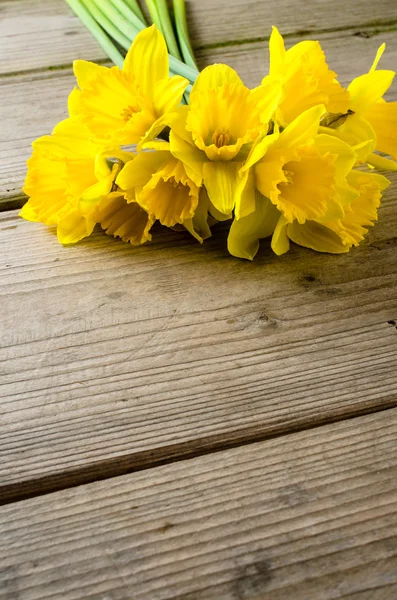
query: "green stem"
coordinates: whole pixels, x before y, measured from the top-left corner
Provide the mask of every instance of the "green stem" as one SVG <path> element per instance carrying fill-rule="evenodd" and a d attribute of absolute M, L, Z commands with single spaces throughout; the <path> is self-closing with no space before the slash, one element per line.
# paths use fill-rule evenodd
<path fill-rule="evenodd" d="M 111 7 L 103 7 L 102 9 L 109 17 L 118 28 L 121 31 L 128 37 L 130 37 L 129 31 L 132 30 L 136 32 L 143 30 L 146 26 L 146 24 L 140 20 L 130 8 L 124 4 L 123 0 L 110 0 Z M 107 3 L 102 1 L 103 5 Z"/>
<path fill-rule="evenodd" d="M 197 70 L 198 68 L 196 63 L 193 49 L 191 45 L 186 18 L 186 13 L 185 0 L 173 0 L 174 15 L 179 44 L 182 52 L 183 59 L 187 65 Z"/>
<path fill-rule="evenodd" d="M 101 3 L 100 0 L 82 0 L 86 7 L 97 22 L 121 47 L 128 51 L 131 44 L 129 39 L 116 27 L 103 11 L 103 1 L 102 4 L 102 10 L 100 7 Z"/>
<path fill-rule="evenodd" d="M 147 8 L 148 8 L 151 20 L 161 32 L 164 37 L 164 31 L 160 17 L 155 0 L 145 0 Z"/>
<path fill-rule="evenodd" d="M 170 70 L 175 73 L 180 75 L 188 79 L 192 83 L 194 83 L 198 76 L 199 72 L 197 69 L 187 65 L 181 61 L 170 55 L 169 56 L 169 60 Z"/>
<path fill-rule="evenodd" d="M 122 55 L 111 41 L 110 37 L 114 39 L 127 52 L 138 32 L 131 24 L 127 32 L 125 23 L 123 26 L 124 32 L 119 29 L 116 25 L 121 25 L 122 17 L 119 12 L 116 21 L 110 21 L 115 15 L 116 9 L 112 5 L 110 13 L 108 9 L 108 1 L 105 5 L 103 0 L 66 0 L 76 14 L 83 22 L 100 44 L 111 60 L 121 68 L 124 60 Z M 193 84 L 199 74 L 196 68 L 192 68 L 173 56 L 169 55 L 170 74 L 178 74 L 186 78 Z M 98 9 L 99 4 L 103 10 Z"/>
<path fill-rule="evenodd" d="M 66 0 L 67 3 L 81 21 L 84 24 L 101 47 L 113 62 L 121 68 L 123 64 L 124 60 L 122 55 L 105 32 L 98 24 L 87 9 L 80 0 Z"/>
<path fill-rule="evenodd" d="M 173 26 L 171 21 L 170 14 L 168 9 L 167 0 L 155 0 L 157 8 L 157 12 L 159 16 L 164 32 L 164 37 L 165 37 L 170 54 L 178 59 L 182 59 L 180 52 L 177 41 L 175 35 Z"/>
<path fill-rule="evenodd" d="M 124 6 L 124 10 L 126 10 L 130 9 L 146 28 L 147 24 L 147 23 L 144 15 L 141 9 L 137 0 L 121 0 L 121 2 Z"/>

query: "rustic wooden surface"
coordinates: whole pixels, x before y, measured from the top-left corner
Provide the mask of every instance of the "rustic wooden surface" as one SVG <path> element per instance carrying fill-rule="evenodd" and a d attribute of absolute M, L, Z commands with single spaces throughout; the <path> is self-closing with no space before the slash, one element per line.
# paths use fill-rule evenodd
<path fill-rule="evenodd" d="M 136 250 L 99 232 L 74 248 L 62 248 L 47 228 L 19 220 L 15 208 L 23 203 L 22 184 L 31 141 L 65 116 L 66 97 L 73 84 L 71 62 L 75 57 L 106 62 L 103 54 L 62 0 L 0 0 L 0 271 L 0 503 L 7 504 L 0 509 L 0 599 L 148 599 L 208 600 L 212 599 L 393 600 L 397 597 L 396 524 L 397 348 L 397 176 L 385 196 L 378 224 L 359 248 L 344 256 L 323 256 L 295 246 L 282 259 L 272 255 L 266 242 L 254 264 L 230 258 L 226 250 L 226 228 L 219 226 L 214 237 L 202 247 L 187 235 L 159 230 L 153 243 Z M 331 65 L 345 84 L 368 69 L 379 44 L 388 42 L 382 67 L 397 69 L 397 5 L 390 1 L 269 0 L 265 2 L 234 0 L 188 1 L 189 22 L 200 65 L 224 61 L 235 67 L 250 86 L 259 82 L 268 65 L 266 43 L 272 23 L 278 25 L 290 44 L 306 37 L 321 40 Z M 396 87 L 388 97 L 396 100 Z"/>
<path fill-rule="evenodd" d="M 65 600 L 139 599 L 162 600 L 244 600 L 249 599 L 274 600 L 395 599 L 397 589 L 397 408 L 339 423 L 141 472 L 52 494 L 3 507 L 0 511 L 0 553 L 3 557 L 3 597 L 30 600 L 61 598 Z"/>

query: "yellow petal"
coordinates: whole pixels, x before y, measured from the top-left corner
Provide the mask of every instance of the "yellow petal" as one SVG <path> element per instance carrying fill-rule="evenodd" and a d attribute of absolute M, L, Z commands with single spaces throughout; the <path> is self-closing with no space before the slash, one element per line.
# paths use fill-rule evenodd
<path fill-rule="evenodd" d="M 259 137 L 253 145 L 247 158 L 242 167 L 241 174 L 250 169 L 264 157 L 268 150 L 272 145 L 277 140 L 279 136 L 278 129 L 275 133 L 266 136 L 261 139 Z"/>
<path fill-rule="evenodd" d="M 371 72 L 375 71 L 382 56 L 386 48 L 386 44 L 384 42 L 379 48 L 377 52 L 376 56 L 372 65 L 369 72 Z"/>
<path fill-rule="evenodd" d="M 279 211 L 274 207 L 272 203 L 257 192 L 255 200 L 255 211 L 249 215 L 238 220 L 234 220 L 231 226 L 228 238 L 228 249 L 230 254 L 237 257 L 253 260 L 259 248 L 259 240 L 272 235 L 280 215 Z"/>
<path fill-rule="evenodd" d="M 378 70 L 363 75 L 354 79 L 348 87 L 348 90 L 351 98 L 349 108 L 356 113 L 364 113 L 370 109 L 378 100 L 382 98 L 391 85 L 395 75 L 394 71 Z"/>
<path fill-rule="evenodd" d="M 79 211 L 75 210 L 70 210 L 59 222 L 57 228 L 57 236 L 60 243 L 65 245 L 69 244 L 73 244 L 90 235 L 94 229 L 95 221 L 88 220 L 81 215 Z"/>
<path fill-rule="evenodd" d="M 198 204 L 199 190 L 195 184 L 188 178 L 182 163 L 170 155 L 167 161 L 150 179 L 139 194 L 137 198 L 138 203 L 149 213 L 154 215 L 163 225 L 171 227 L 177 224 L 183 224 L 185 220 L 193 218 L 196 209 Z"/>
<path fill-rule="evenodd" d="M 90 83 L 98 77 L 108 71 L 108 67 L 102 66 L 95 63 L 83 60 L 75 60 L 73 63 L 73 69 L 78 85 L 80 89 L 84 89 L 90 86 Z"/>
<path fill-rule="evenodd" d="M 151 100 L 143 95 L 134 77 L 115 67 L 108 69 L 96 79 L 91 82 L 90 86 L 82 91 L 80 98 L 79 113 L 84 122 L 89 129 L 91 136 L 103 143 L 130 144 L 138 143 L 140 139 L 152 125 L 156 118 Z"/>
<path fill-rule="evenodd" d="M 270 64 L 269 71 L 270 75 L 280 75 L 284 62 L 286 53 L 283 39 L 277 27 L 273 26 L 272 31 L 269 42 Z"/>
<path fill-rule="evenodd" d="M 358 162 L 362 163 L 366 161 L 368 155 L 375 150 L 376 144 L 376 134 L 369 121 L 359 114 L 353 114 L 348 116 L 345 122 L 335 130 L 337 136 L 344 141 L 353 147 L 357 156 Z"/>
<path fill-rule="evenodd" d="M 229 162 L 208 162 L 204 164 L 203 173 L 204 184 L 207 190 L 210 199 L 215 208 L 225 215 L 229 215 L 232 211 L 235 205 L 236 191 L 238 183 L 238 171 L 241 166 L 241 163 Z"/>
<path fill-rule="evenodd" d="M 191 94 L 191 98 L 194 98 L 195 92 L 202 92 L 206 93 L 210 90 L 215 90 L 222 87 L 226 84 L 238 87 L 243 86 L 243 83 L 234 69 L 224 64 L 213 64 L 203 69 L 198 76 L 193 86 Z"/>
<path fill-rule="evenodd" d="M 68 100 L 68 112 L 70 117 L 77 117 L 80 111 L 80 101 L 81 91 L 75 87 L 69 95 Z"/>
<path fill-rule="evenodd" d="M 283 96 L 278 109 L 277 117 L 283 126 L 293 121 L 299 114 L 312 107 L 323 103 L 329 112 L 344 113 L 348 110 L 349 95 L 335 79 L 336 74 L 328 68 L 324 53 L 319 43 L 314 41 L 303 41 L 290 48 L 285 54 L 283 62 L 273 69 L 271 77 L 282 82 L 283 86 Z"/>
<path fill-rule="evenodd" d="M 267 127 L 261 123 L 257 104 L 249 89 L 241 84 L 231 84 L 227 82 L 215 89 L 209 87 L 204 93 L 199 86 L 197 91 L 191 93 L 189 109 L 186 120 L 186 129 L 191 132 L 195 145 L 201 150 L 205 152 L 209 160 L 233 160 L 237 155 L 244 144 L 251 144 L 263 129 L 267 131 Z M 224 72 L 223 65 L 214 65 L 214 73 L 220 68 L 220 74 L 232 72 L 230 68 Z M 211 73 L 212 67 L 208 67 Z"/>
<path fill-rule="evenodd" d="M 343 218 L 320 223 L 313 221 L 307 221 L 303 226 L 295 223 L 288 226 L 288 234 L 291 240 L 300 245 L 311 248 L 317 251 L 335 253 L 347 252 L 352 246 L 356 246 L 363 240 L 369 226 L 373 225 L 377 218 L 377 210 L 381 197 L 381 193 L 390 183 L 386 178 L 380 175 L 356 171 L 352 171 L 347 178 L 347 183 L 358 191 L 358 195 L 345 210 L 345 214 Z"/>
<path fill-rule="evenodd" d="M 236 220 L 249 215 L 255 211 L 256 205 L 256 185 L 254 172 L 252 169 L 244 172 L 237 182 L 235 198 L 235 216 Z"/>
<path fill-rule="evenodd" d="M 53 225 L 57 223 L 59 219 L 59 214 L 63 211 L 67 201 L 67 172 L 65 163 L 60 161 L 53 161 L 42 155 L 36 151 L 34 151 L 27 163 L 28 170 L 24 184 L 23 191 L 30 197 L 29 201 L 21 211 L 21 216 L 27 220 L 38 221 L 42 222 L 47 225 Z"/>
<path fill-rule="evenodd" d="M 175 113 L 165 113 L 153 122 L 153 123 L 146 132 L 138 143 L 137 148 L 139 151 L 143 148 L 149 147 L 149 144 L 154 141 L 156 137 L 158 137 L 165 128 L 172 126 L 173 122 L 176 117 Z"/>
<path fill-rule="evenodd" d="M 155 220 L 153 216 L 149 215 L 146 211 L 135 202 L 127 203 L 123 195 L 118 192 L 114 192 L 102 198 L 97 208 L 96 219 L 107 234 L 116 237 L 120 237 L 123 241 L 128 242 L 133 245 L 139 245 L 151 240 L 150 230 Z"/>
<path fill-rule="evenodd" d="M 138 83 L 143 94 L 152 99 L 154 95 L 157 82 L 168 77 L 169 68 L 167 47 L 163 36 L 156 26 L 152 26 L 144 29 L 135 37 L 134 41 L 125 58 L 123 68 L 123 72 L 135 78 Z"/>
<path fill-rule="evenodd" d="M 175 131 L 171 131 L 170 138 L 170 146 L 172 155 L 184 163 L 187 174 L 194 182 L 198 187 L 201 186 L 203 175 L 203 167 L 207 159 L 205 154 L 200 151 L 193 143 L 190 143 L 178 135 Z"/>
<path fill-rule="evenodd" d="M 397 159 L 397 102 L 377 102 L 365 113 L 365 117 L 372 127 L 376 135 L 376 149 L 390 155 L 393 159 Z"/>
<path fill-rule="evenodd" d="M 283 215 L 281 215 L 278 220 L 272 237 L 271 243 L 271 247 L 274 253 L 279 256 L 285 253 L 289 250 L 290 246 L 288 237 L 287 232 L 288 223 Z"/>
<path fill-rule="evenodd" d="M 170 78 L 160 80 L 156 82 L 154 90 L 153 99 L 154 106 L 158 116 L 174 111 L 180 103 L 184 92 L 189 84 L 189 81 L 183 77 L 177 75 Z"/>
<path fill-rule="evenodd" d="M 349 251 L 349 246 L 343 244 L 340 238 L 335 232 L 323 225 L 314 221 L 308 221 L 302 225 L 295 223 L 288 225 L 288 235 L 293 242 L 301 246 L 312 249 L 319 252 L 333 253 L 337 254 L 344 253 Z"/>
<path fill-rule="evenodd" d="M 272 198 L 274 204 L 279 194 L 278 184 L 282 183 L 287 183 L 288 181 L 287 177 L 283 169 L 286 160 L 281 151 L 272 151 L 265 155 L 264 159 L 259 161 L 255 168 L 256 185 L 261 194 L 268 198 Z"/>
<path fill-rule="evenodd" d="M 301 147 L 295 158 L 283 166 L 284 180 L 277 183 L 277 192 L 272 192 L 269 196 L 272 201 L 289 222 L 296 220 L 301 223 L 308 219 L 319 219 L 327 213 L 329 202 L 334 198 L 335 169 L 332 155 L 322 155 L 314 145 Z M 256 169 L 258 173 L 259 166 L 263 169 L 266 164 L 266 158 Z M 261 177 L 266 176 L 266 172 L 262 172 Z"/>
<path fill-rule="evenodd" d="M 114 176 L 111 172 L 108 177 L 88 188 L 83 192 L 79 199 L 78 208 L 81 214 L 86 217 L 95 220 L 95 212 L 97 205 L 100 201 L 101 197 L 110 193 L 114 180 Z"/>
<path fill-rule="evenodd" d="M 260 86 L 252 90 L 251 94 L 257 106 L 260 116 L 261 123 L 267 124 L 272 118 L 281 99 L 282 93 L 282 84 L 276 81 L 272 81 L 267 78 L 265 78 Z"/>
<path fill-rule="evenodd" d="M 35 150 L 44 156 L 52 160 L 77 159 L 85 159 L 90 158 L 94 159 L 99 150 L 99 146 L 94 144 L 90 139 L 89 132 L 80 118 L 68 118 L 61 122 L 55 127 L 51 136 L 43 136 L 34 141 L 32 145 Z"/>
<path fill-rule="evenodd" d="M 206 191 L 203 187 L 200 191 L 199 200 L 195 213 L 192 219 L 185 220 L 183 224 L 186 229 L 201 243 L 212 235 L 208 222 L 209 216 L 209 210 L 210 202 Z"/>
<path fill-rule="evenodd" d="M 133 159 L 137 154 L 123 150 L 119 147 L 106 148 L 103 152 L 98 153 L 95 158 L 95 175 L 99 181 L 108 177 L 109 174 L 113 171 L 116 164 L 120 167 L 115 171 L 117 176 L 121 168 L 121 167 Z"/>
<path fill-rule="evenodd" d="M 355 164 L 356 160 L 356 154 L 350 145 L 343 141 L 335 137 L 324 134 L 319 134 L 315 139 L 315 144 L 322 155 L 329 153 L 333 154 L 335 158 L 334 163 L 333 163 L 336 169 L 338 177 L 345 177 L 351 170 Z"/>
<path fill-rule="evenodd" d="M 391 160 L 376 154 L 371 154 L 367 159 L 369 164 L 374 167 L 383 170 L 397 171 L 397 162 Z"/>
<path fill-rule="evenodd" d="M 18 215 L 19 216 L 24 219 L 28 221 L 35 222 L 40 222 L 40 217 L 34 204 L 35 203 L 30 200 L 28 200 L 24 205 L 20 211 Z"/>
<path fill-rule="evenodd" d="M 161 152 L 158 151 L 154 152 L 143 152 L 139 154 L 132 160 L 125 165 L 117 177 L 116 182 L 119 187 L 124 190 L 128 190 L 146 185 L 151 178 L 153 174 L 165 164 L 169 158 L 169 152 L 165 151 Z"/>
<path fill-rule="evenodd" d="M 285 128 L 280 135 L 275 147 L 291 148 L 295 148 L 304 144 L 309 140 L 314 138 L 318 131 L 320 121 L 326 110 L 324 105 L 318 105 L 307 110 L 300 115 Z"/>

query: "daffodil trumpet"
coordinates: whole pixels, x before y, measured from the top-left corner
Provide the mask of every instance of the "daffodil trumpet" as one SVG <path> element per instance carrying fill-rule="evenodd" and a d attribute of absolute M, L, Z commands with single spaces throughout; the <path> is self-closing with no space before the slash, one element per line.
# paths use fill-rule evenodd
<path fill-rule="evenodd" d="M 110 67 L 77 59 L 73 65 L 76 83 L 68 98 L 69 117 L 56 125 L 52 133 L 35 140 L 24 187 L 28 200 L 20 212 L 22 218 L 52 227 L 62 245 L 74 244 L 91 235 L 96 225 L 109 235 L 137 246 L 151 241 L 154 223 L 188 234 L 203 244 L 219 221 L 229 222 L 227 245 L 230 255 L 253 261 L 263 238 L 269 238 L 271 250 L 279 256 L 288 252 L 292 243 L 318 252 L 345 253 L 362 242 L 378 218 L 378 209 L 390 181 L 375 169 L 397 171 L 397 104 L 384 99 L 396 73 L 377 68 L 386 47 L 382 44 L 368 72 L 355 78 L 346 89 L 338 82 L 318 41 L 303 41 L 288 49 L 275 26 L 270 37 L 270 68 L 256 88 L 248 88 L 233 68 L 223 64 L 213 64 L 198 72 L 189 39 L 183 0 L 174 0 L 175 27 L 164 0 L 151 0 L 149 9 L 155 23 L 148 28 L 136 1 L 110 0 L 108 5 L 97 0 L 68 0 L 116 64 Z M 112 39 L 128 50 L 124 59 Z"/>

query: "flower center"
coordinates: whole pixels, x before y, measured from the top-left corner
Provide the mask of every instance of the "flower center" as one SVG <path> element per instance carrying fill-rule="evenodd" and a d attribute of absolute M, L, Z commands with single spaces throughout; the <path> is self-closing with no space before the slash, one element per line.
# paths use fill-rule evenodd
<path fill-rule="evenodd" d="M 120 114 L 121 118 L 126 122 L 127 122 L 131 119 L 133 115 L 139 112 L 140 112 L 140 108 L 129 105 L 126 109 L 125 107 Z"/>
<path fill-rule="evenodd" d="M 216 129 L 212 137 L 212 143 L 218 148 L 220 148 L 224 146 L 228 146 L 231 140 L 231 137 L 230 132 L 224 129 Z"/>

